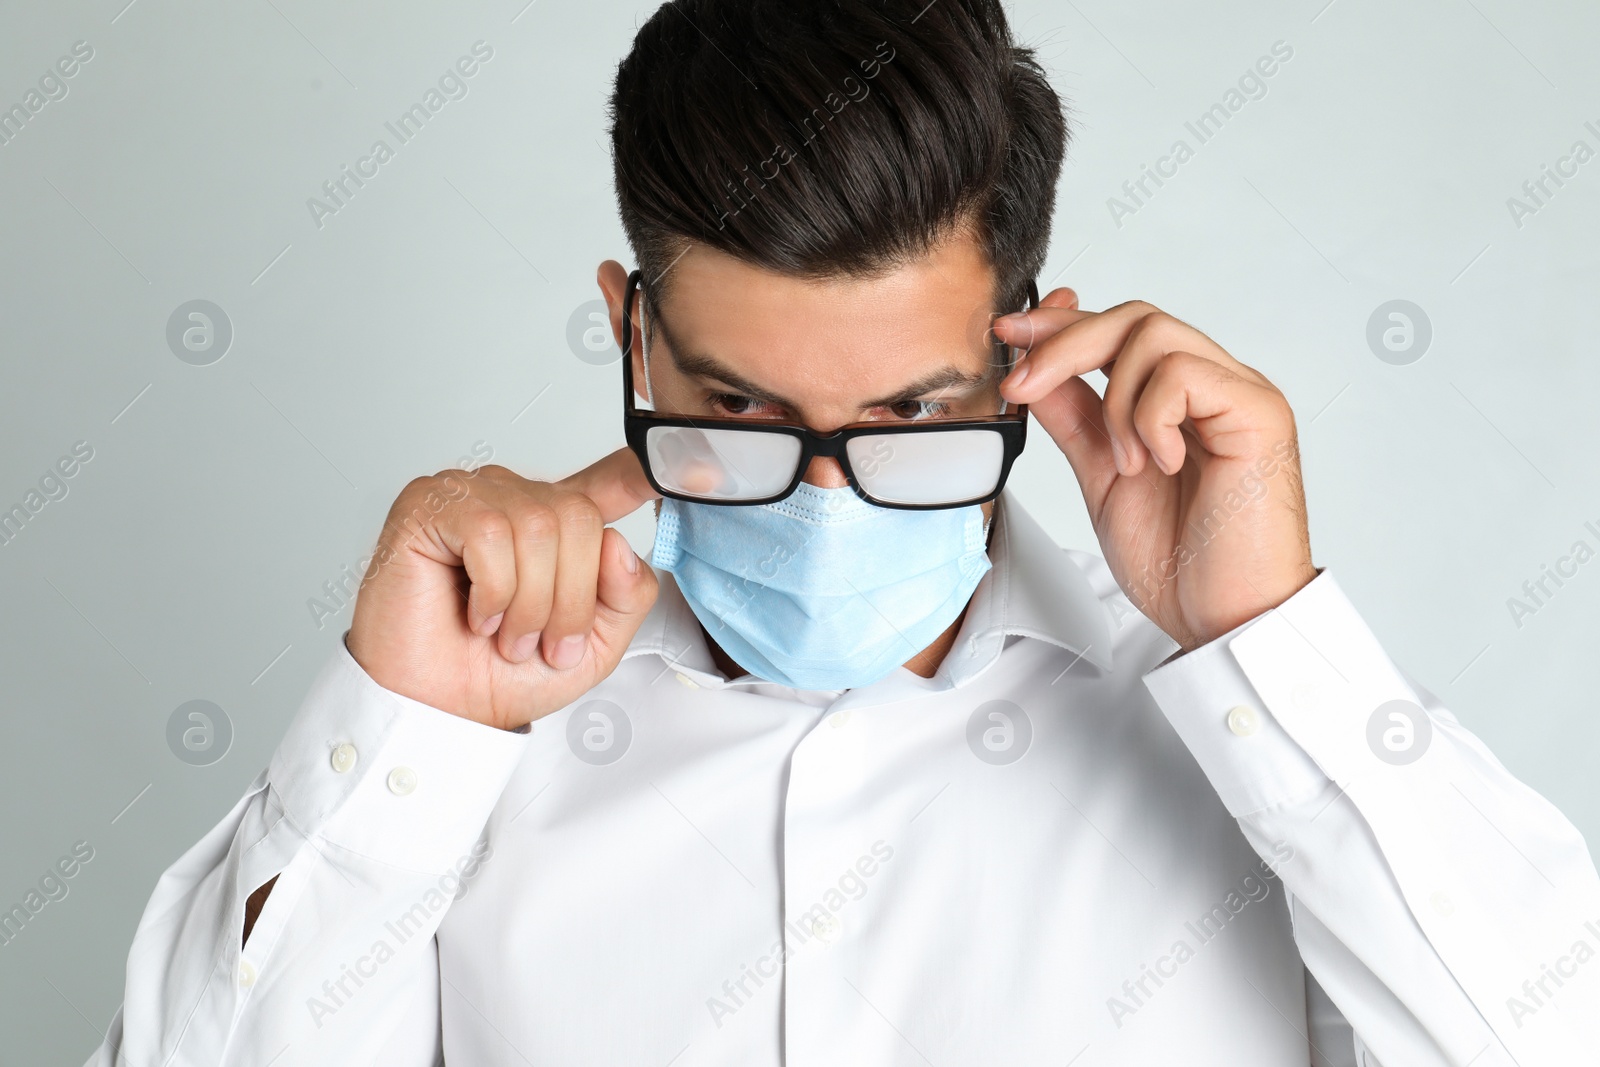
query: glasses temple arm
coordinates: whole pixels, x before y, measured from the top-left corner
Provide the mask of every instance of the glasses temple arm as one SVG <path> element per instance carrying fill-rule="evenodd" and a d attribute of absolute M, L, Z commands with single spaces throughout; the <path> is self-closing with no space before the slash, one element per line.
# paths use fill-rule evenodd
<path fill-rule="evenodd" d="M 1029 311 L 1040 306 L 1040 300 L 1035 279 L 1029 278 L 1026 284 L 1027 297 Z M 1009 404 L 1002 398 L 1001 414 L 1009 413 Z M 1015 359 L 1010 359 L 1007 366 L 1007 375 L 1015 367 Z M 1011 346 L 1005 346 L 1010 351 L 1015 351 Z"/>

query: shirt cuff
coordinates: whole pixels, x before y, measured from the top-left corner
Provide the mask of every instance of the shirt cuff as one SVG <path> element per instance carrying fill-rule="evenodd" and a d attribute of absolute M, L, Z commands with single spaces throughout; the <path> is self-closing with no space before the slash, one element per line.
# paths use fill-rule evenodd
<path fill-rule="evenodd" d="M 1310 689 L 1284 677 L 1300 660 L 1295 654 L 1305 650 L 1300 629 L 1366 628 L 1329 574 L 1323 572 L 1279 606 L 1190 652 L 1167 661 L 1145 675 L 1144 682 L 1184 744 L 1194 756 L 1231 815 L 1237 817 L 1309 798 L 1327 787 L 1330 777 L 1307 748 L 1297 741 L 1282 719 L 1291 704 L 1305 704 Z"/>
<path fill-rule="evenodd" d="M 271 760 L 267 777 L 289 821 L 303 833 L 349 851 L 394 866 L 435 874 L 460 858 L 473 844 L 527 748 L 529 734 L 501 730 L 446 712 L 382 688 L 355 661 L 342 641 L 317 678 Z"/>

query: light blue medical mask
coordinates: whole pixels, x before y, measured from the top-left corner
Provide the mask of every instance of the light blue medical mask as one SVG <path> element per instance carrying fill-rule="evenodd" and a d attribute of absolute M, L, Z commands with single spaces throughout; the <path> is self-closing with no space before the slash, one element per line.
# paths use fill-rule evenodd
<path fill-rule="evenodd" d="M 861 500 L 850 487 L 822 488 L 803 482 L 787 499 L 760 506 L 721 506 L 663 499 L 651 564 L 672 574 L 687 603 L 711 636 L 732 659 L 757 677 L 801 690 L 834 690 L 860 687 L 879 680 L 926 648 L 956 619 L 991 563 L 985 552 L 987 527 L 980 506 L 922 511 L 881 508 Z"/>

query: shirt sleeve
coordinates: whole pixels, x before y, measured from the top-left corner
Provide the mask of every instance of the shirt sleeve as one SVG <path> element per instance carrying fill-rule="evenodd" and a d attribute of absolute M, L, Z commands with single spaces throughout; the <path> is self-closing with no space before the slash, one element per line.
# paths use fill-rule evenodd
<path fill-rule="evenodd" d="M 1437 699 L 1396 667 L 1330 575 L 1322 573 L 1281 606 L 1146 674 L 1145 683 L 1254 848 L 1273 865 L 1287 892 L 1294 936 L 1307 968 L 1353 1028 L 1354 1051 L 1364 1064 L 1551 1067 L 1586 1061 L 1600 1042 L 1600 878 L 1581 835 L 1553 805 L 1513 776 Z M 1348 1057 L 1350 1050 L 1321 1050 L 1329 1061 Z"/>
<path fill-rule="evenodd" d="M 482 829 L 525 749 L 528 737 L 472 722 L 387 691 L 367 676 L 342 644 L 316 680 L 269 764 L 224 819 L 161 876 L 138 925 L 128 958 L 124 1002 L 88 1067 L 158 1064 L 174 1067 L 313 1062 L 433 1067 L 439 1046 L 438 977 L 435 932 L 454 898 L 467 891 L 483 864 L 495 862 Z M 243 907 L 251 892 L 276 875 L 276 882 L 243 948 Z"/>

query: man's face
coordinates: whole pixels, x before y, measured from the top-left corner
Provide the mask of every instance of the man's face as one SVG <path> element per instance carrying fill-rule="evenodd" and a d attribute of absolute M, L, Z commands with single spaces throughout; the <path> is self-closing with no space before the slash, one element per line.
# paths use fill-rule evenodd
<path fill-rule="evenodd" d="M 696 245 L 671 267 L 670 285 L 661 306 L 649 305 L 643 313 L 651 327 L 650 380 L 657 411 L 705 417 L 760 417 L 799 423 L 823 433 L 857 422 L 885 422 L 992 415 L 1002 410 L 998 384 L 1004 372 L 987 331 L 993 308 L 993 273 L 977 241 L 965 235 L 948 240 L 924 257 L 872 278 L 803 279 L 762 270 L 721 252 Z M 619 328 L 625 271 L 610 261 L 601 267 L 601 284 Z M 830 488 L 848 485 L 837 460 L 817 457 L 804 475 L 809 484 Z M 636 389 L 644 390 L 643 354 L 636 342 L 633 355 Z M 634 306 L 635 338 L 639 327 L 639 299 Z"/>

